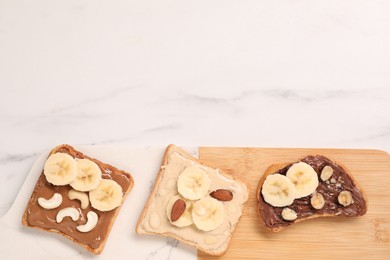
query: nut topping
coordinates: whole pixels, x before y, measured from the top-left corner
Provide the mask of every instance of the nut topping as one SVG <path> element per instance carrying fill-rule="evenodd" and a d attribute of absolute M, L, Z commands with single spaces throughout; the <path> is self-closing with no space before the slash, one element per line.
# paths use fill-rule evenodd
<path fill-rule="evenodd" d="M 342 191 L 338 196 L 338 202 L 345 207 L 348 206 L 353 203 L 352 195 L 351 192 L 347 191 Z"/>
<path fill-rule="evenodd" d="M 42 197 L 39 197 L 38 200 L 38 204 L 42 207 L 46 209 L 53 209 L 58 207 L 61 205 L 63 198 L 62 200 L 62 195 L 59 193 L 55 193 L 50 199 L 46 199 Z"/>
<path fill-rule="evenodd" d="M 173 204 L 171 212 L 171 221 L 176 221 L 181 217 L 184 212 L 186 208 L 186 204 L 184 200 L 180 199 L 179 199 Z"/>
<path fill-rule="evenodd" d="M 219 189 L 210 193 L 210 196 L 220 201 L 231 201 L 233 198 L 233 193 L 229 190 L 223 189 Z"/>
<path fill-rule="evenodd" d="M 61 223 L 65 217 L 70 217 L 73 221 L 77 221 L 78 220 L 80 216 L 80 212 L 75 208 L 71 207 L 66 207 L 68 208 L 64 208 L 59 211 L 56 216 L 56 221 L 57 223 Z"/>
<path fill-rule="evenodd" d="M 333 175 L 333 168 L 329 166 L 326 166 L 322 169 L 320 177 L 322 181 L 326 181 L 330 179 L 329 178 Z"/>
<path fill-rule="evenodd" d="M 88 207 L 89 203 L 89 199 L 87 193 L 81 192 L 73 189 L 68 192 L 68 197 L 70 200 L 74 200 L 76 199 L 80 201 L 82 210 L 83 209 L 86 209 Z"/>
<path fill-rule="evenodd" d="M 282 211 L 282 217 L 283 219 L 288 221 L 292 221 L 296 219 L 297 219 L 297 213 L 293 210 L 289 208 L 284 208 Z"/>
<path fill-rule="evenodd" d="M 83 232 L 81 233 L 86 233 L 90 231 L 97 225 L 98 219 L 99 218 L 97 214 L 93 211 L 89 211 L 87 214 L 87 222 L 83 225 L 79 225 L 76 227 L 78 231 Z"/>
<path fill-rule="evenodd" d="M 325 201 L 323 195 L 320 193 L 315 192 L 312 196 L 310 201 L 313 208 L 318 209 L 322 209 L 324 207 L 325 203 Z"/>

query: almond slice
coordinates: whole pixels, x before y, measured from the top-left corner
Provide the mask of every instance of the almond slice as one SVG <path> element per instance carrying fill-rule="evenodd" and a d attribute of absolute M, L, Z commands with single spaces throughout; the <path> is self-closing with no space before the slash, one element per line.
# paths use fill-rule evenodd
<path fill-rule="evenodd" d="M 182 215 L 185 211 L 186 208 L 186 204 L 184 200 L 180 199 L 179 199 L 173 204 L 171 212 L 171 221 L 177 221 Z"/>
<path fill-rule="evenodd" d="M 233 198 L 233 193 L 229 190 L 223 189 L 219 189 L 210 193 L 210 196 L 220 201 L 231 201 Z"/>

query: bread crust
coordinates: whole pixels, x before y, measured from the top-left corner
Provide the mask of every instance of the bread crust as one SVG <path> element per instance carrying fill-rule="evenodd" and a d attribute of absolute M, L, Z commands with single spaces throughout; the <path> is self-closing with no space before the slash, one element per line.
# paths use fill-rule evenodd
<path fill-rule="evenodd" d="M 147 213 L 148 207 L 152 202 L 155 195 L 157 191 L 158 186 L 163 174 L 163 168 L 161 167 L 157 175 L 155 183 L 152 191 L 141 214 L 137 223 L 136 230 L 137 234 L 144 234 L 161 235 L 167 237 L 171 237 L 181 242 L 189 245 L 194 247 L 198 250 L 213 256 L 221 256 L 226 252 L 232 236 L 233 232 L 228 236 L 225 248 L 217 253 L 203 249 L 198 244 L 191 241 L 185 239 L 175 234 L 168 232 L 160 233 L 147 231 L 142 228 L 142 223 Z M 197 160 L 182 149 L 170 143 L 166 149 L 163 158 L 161 166 L 167 165 L 169 155 L 174 152 L 178 152 L 182 156 L 203 166 L 208 167 Z M 230 178 L 231 178 L 245 186 L 247 195 L 248 193 L 247 185 L 243 182 L 239 180 L 233 175 L 220 171 L 220 173 Z M 242 212 L 244 211 L 245 207 L 245 202 L 243 202 L 241 206 Z M 234 231 L 235 228 L 242 216 L 241 214 L 240 218 L 233 227 L 232 230 Z"/>
<path fill-rule="evenodd" d="M 70 150 L 72 154 L 81 154 L 85 159 L 89 159 L 97 164 L 102 168 L 108 168 L 112 170 L 112 174 L 125 174 L 128 176 L 130 184 L 127 190 L 123 191 L 125 192 L 123 196 L 121 206 L 115 209 L 115 213 L 110 222 L 108 227 L 106 239 L 102 243 L 98 248 L 93 248 L 87 245 L 82 243 L 71 236 L 60 231 L 56 229 L 48 229 L 36 226 L 29 225 L 27 219 L 28 210 L 29 206 L 33 201 L 35 196 L 34 197 L 38 183 L 37 180 L 36 185 L 29 200 L 22 218 L 22 224 L 29 227 L 36 229 L 50 232 L 59 234 L 63 236 L 89 251 L 94 254 L 100 254 L 103 250 L 106 243 L 113 224 L 114 223 L 118 213 L 129 192 L 131 191 L 134 185 L 134 181 L 130 173 L 120 170 L 113 166 L 102 162 L 98 160 L 85 155 L 71 146 L 66 144 L 63 144 L 56 147 L 50 151 L 49 156 L 57 152 L 63 148 Z M 42 170 L 41 176 L 43 174 Z"/>
<path fill-rule="evenodd" d="M 258 204 L 257 205 L 257 210 L 259 218 L 263 225 L 268 229 L 274 232 L 278 232 L 288 227 L 289 226 L 281 226 L 277 228 L 272 228 L 266 225 L 264 221 L 264 217 L 261 213 L 264 206 L 261 199 L 261 188 L 267 176 L 272 174 L 281 169 L 287 166 L 296 162 L 300 161 L 307 156 L 305 156 L 293 162 L 289 162 L 283 163 L 273 164 L 269 166 L 261 178 L 258 184 L 256 192 L 256 196 Z M 350 177 L 354 184 L 361 193 L 366 202 L 368 208 L 368 202 L 367 197 L 364 191 L 350 172 L 344 165 L 326 156 L 330 160 L 335 163 L 343 169 L 346 174 Z M 322 217 L 332 217 L 337 216 L 334 214 L 314 214 L 305 218 L 301 218 L 294 221 L 293 225 L 302 221 Z M 314 154 L 313 156 L 318 156 L 318 154 Z"/>

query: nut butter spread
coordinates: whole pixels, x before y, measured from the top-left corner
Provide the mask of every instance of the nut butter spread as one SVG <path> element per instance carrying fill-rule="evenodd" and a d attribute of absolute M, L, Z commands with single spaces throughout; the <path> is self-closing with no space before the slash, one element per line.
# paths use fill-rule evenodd
<path fill-rule="evenodd" d="M 90 203 L 86 209 L 81 209 L 80 200 L 70 200 L 67 193 L 72 189 L 70 185 L 60 186 L 53 185 L 47 181 L 43 171 L 38 180 L 26 210 L 26 219 L 28 226 L 37 227 L 47 230 L 56 230 L 93 249 L 99 248 L 106 239 L 113 221 L 120 207 L 110 211 L 103 212 L 92 208 Z M 65 146 L 56 151 L 69 154 L 74 158 L 83 159 L 85 158 L 98 163 L 101 170 L 103 179 L 112 179 L 122 187 L 123 195 L 125 195 L 131 185 L 131 177 L 128 173 L 121 171 L 118 175 L 118 170 L 112 166 L 100 162 L 94 159 L 88 157 L 79 152 L 70 149 Z M 61 204 L 57 209 L 44 209 L 37 202 L 38 198 L 42 197 L 47 199 L 52 197 L 54 193 L 61 193 L 63 200 Z M 85 233 L 80 232 L 75 228 L 79 225 L 84 225 L 87 221 L 87 213 L 92 210 L 98 214 L 98 221 L 96 227 L 90 231 Z M 61 223 L 56 223 L 56 216 L 59 210 L 68 207 L 72 207 L 77 209 L 80 213 L 80 217 L 76 222 L 67 216 Z"/>
<path fill-rule="evenodd" d="M 354 181 L 346 172 L 342 167 L 325 157 L 320 155 L 308 156 L 301 160 L 301 162 L 307 163 L 314 169 L 318 176 L 319 182 L 316 192 L 322 194 L 325 202 L 324 206 L 320 209 L 315 209 L 311 204 L 311 196 L 295 199 L 294 202 L 287 207 L 293 210 L 297 213 L 297 217 L 294 221 L 290 221 L 283 219 L 282 214 L 283 207 L 274 207 L 265 202 L 262 193 L 259 194 L 260 204 L 259 210 L 265 225 L 271 228 L 285 227 L 291 225 L 296 221 L 308 218 L 313 215 L 330 215 L 353 216 L 360 216 L 365 214 L 367 210 L 366 202 L 361 192 Z M 338 195 L 343 191 L 349 191 L 352 195 L 352 199 L 353 203 L 347 206 L 343 206 L 338 201 Z M 326 181 L 322 181 L 320 177 L 322 171 L 325 166 L 329 166 L 333 169 L 333 173 L 330 179 Z M 294 164 L 291 164 L 275 172 L 274 174 L 279 174 L 286 175 L 287 171 Z"/>
<path fill-rule="evenodd" d="M 163 171 L 155 193 L 153 199 L 148 206 L 146 214 L 141 223 L 143 230 L 153 233 L 171 234 L 191 242 L 195 245 L 202 249 L 214 252 L 218 252 L 227 247 L 227 243 L 234 227 L 242 214 L 242 208 L 243 204 L 248 198 L 248 196 L 245 185 L 235 180 L 231 177 L 221 173 L 218 169 L 213 169 L 202 165 L 186 158 L 176 152 L 172 152 L 168 156 L 167 164 L 162 166 Z M 198 229 L 193 225 L 179 228 L 170 223 L 166 211 L 167 205 L 172 197 L 178 194 L 178 190 L 177 183 L 179 175 L 187 168 L 193 166 L 199 167 L 206 172 L 211 182 L 208 192 L 209 193 L 218 189 L 229 189 L 234 195 L 232 200 L 223 203 L 225 215 L 223 222 L 218 228 L 210 231 L 202 231 Z"/>

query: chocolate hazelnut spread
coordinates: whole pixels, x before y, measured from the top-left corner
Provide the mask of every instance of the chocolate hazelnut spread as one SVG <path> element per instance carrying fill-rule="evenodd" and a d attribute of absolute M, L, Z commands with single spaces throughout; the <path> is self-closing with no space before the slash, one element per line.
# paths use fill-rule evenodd
<path fill-rule="evenodd" d="M 120 207 L 110 211 L 103 212 L 95 209 L 89 204 L 87 208 L 81 209 L 80 200 L 70 200 L 67 193 L 72 189 L 70 185 L 60 186 L 53 185 L 46 180 L 45 176 L 42 171 L 26 209 L 25 217 L 28 225 L 34 227 L 38 227 L 47 230 L 56 230 L 72 238 L 78 242 L 87 246 L 93 249 L 99 248 L 105 242 L 116 215 Z M 101 170 L 103 179 L 111 179 L 115 181 L 122 187 L 123 195 L 123 201 L 132 185 L 132 177 L 128 173 L 121 171 L 110 165 L 105 164 L 99 161 L 84 155 L 80 152 L 73 150 L 66 146 L 62 146 L 54 152 L 61 152 L 70 154 L 72 157 L 82 159 L 86 158 L 97 163 Z M 62 194 L 63 202 L 59 207 L 54 209 L 45 209 L 40 206 L 37 201 L 40 196 L 46 199 L 51 198 L 55 192 Z M 60 223 L 55 222 L 58 211 L 67 207 L 75 207 L 80 213 L 80 218 L 75 222 L 71 218 L 67 217 Z M 87 213 L 92 210 L 98 214 L 98 221 L 96 227 L 90 231 L 85 233 L 80 232 L 75 228 L 79 225 L 84 225 L 87 221 Z"/>
<path fill-rule="evenodd" d="M 287 221 L 282 218 L 282 211 L 284 207 L 274 207 L 266 203 L 259 189 L 260 194 L 258 196 L 260 200 L 260 204 L 259 211 L 266 226 L 273 228 L 285 227 L 290 225 L 297 221 L 308 218 L 313 215 L 330 215 L 353 216 L 360 216 L 365 214 L 367 210 L 366 200 L 354 181 L 341 166 L 321 155 L 317 155 L 315 156 L 308 156 L 301 160 L 302 161 L 310 165 L 317 173 L 319 180 L 319 184 L 315 192 L 321 193 L 324 197 L 325 203 L 324 207 L 320 209 L 314 209 L 310 202 L 311 196 L 295 199 L 293 203 L 287 207 L 293 210 L 297 213 L 297 218 L 293 221 Z M 338 194 L 345 190 L 351 192 L 353 201 L 351 205 L 345 207 L 338 202 Z M 324 181 L 320 180 L 321 171 L 326 166 L 330 166 L 334 170 L 330 180 Z M 275 172 L 274 174 L 278 173 L 284 175 L 285 175 L 293 163 Z"/>

